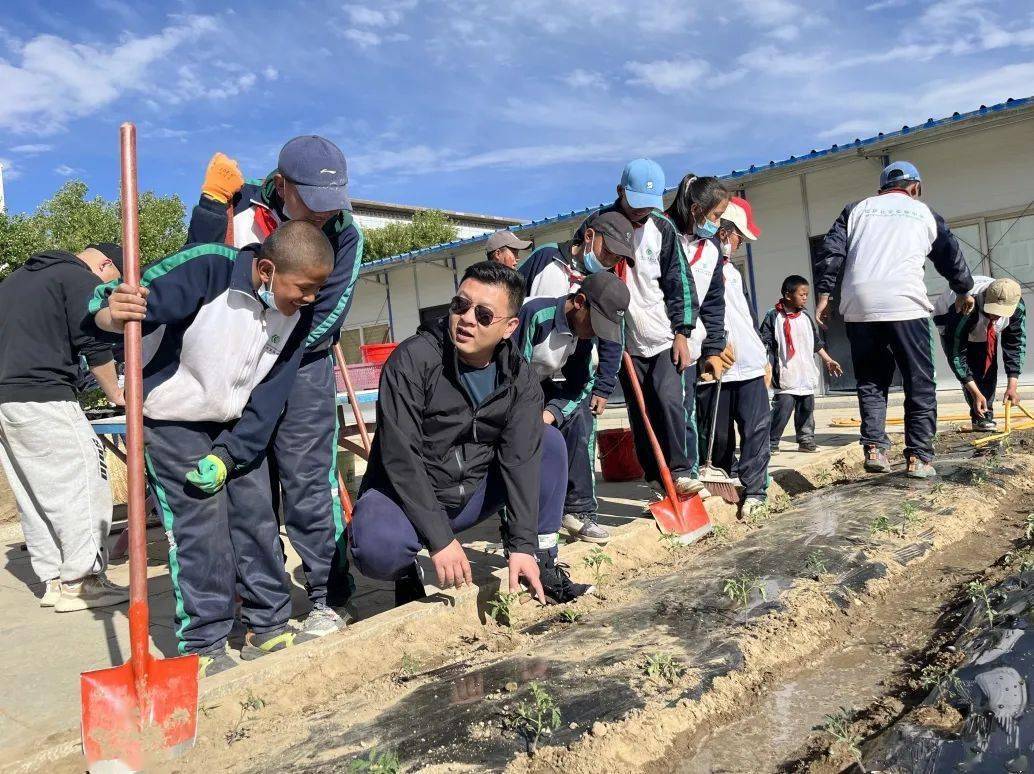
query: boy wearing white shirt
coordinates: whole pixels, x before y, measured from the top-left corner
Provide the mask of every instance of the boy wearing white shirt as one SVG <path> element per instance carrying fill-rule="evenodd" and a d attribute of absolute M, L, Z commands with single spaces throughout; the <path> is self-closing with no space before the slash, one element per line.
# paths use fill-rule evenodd
<path fill-rule="evenodd" d="M 784 280 L 781 289 L 782 297 L 766 315 L 760 327 L 760 335 L 767 348 L 772 371 L 772 386 L 770 448 L 772 453 L 778 452 L 780 438 L 792 414 L 794 418 L 798 451 L 814 453 L 817 449 L 814 438 L 814 395 L 819 383 L 819 375 L 813 354 L 818 354 L 831 376 L 843 375 L 840 365 L 828 355 L 822 335 L 814 319 L 806 310 L 810 287 L 806 278 L 792 274 Z"/>

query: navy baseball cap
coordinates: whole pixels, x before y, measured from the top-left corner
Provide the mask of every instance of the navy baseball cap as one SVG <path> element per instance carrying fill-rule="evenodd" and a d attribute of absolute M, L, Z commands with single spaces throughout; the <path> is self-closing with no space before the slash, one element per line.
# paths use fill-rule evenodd
<path fill-rule="evenodd" d="M 313 135 L 292 138 L 281 149 L 278 160 L 278 172 L 295 185 L 304 204 L 313 212 L 326 212 L 351 209 L 347 185 L 348 181 L 346 160 L 344 154 L 335 144 L 324 138 Z"/>
<path fill-rule="evenodd" d="M 626 198 L 629 206 L 636 209 L 647 208 L 663 209 L 663 195 L 665 184 L 665 175 L 659 164 L 649 159 L 641 158 L 629 162 L 623 170 L 620 185 L 625 192 Z"/>
<path fill-rule="evenodd" d="M 910 181 L 921 182 L 921 176 L 916 166 L 907 161 L 900 161 L 892 163 L 885 167 L 881 174 L 880 185 L 881 190 L 891 185 L 901 181 Z"/>
<path fill-rule="evenodd" d="M 123 257 L 123 251 L 121 246 L 113 243 L 102 242 L 89 244 L 86 249 L 93 249 L 102 253 L 107 259 L 111 261 L 118 271 L 121 276 L 124 272 Z"/>

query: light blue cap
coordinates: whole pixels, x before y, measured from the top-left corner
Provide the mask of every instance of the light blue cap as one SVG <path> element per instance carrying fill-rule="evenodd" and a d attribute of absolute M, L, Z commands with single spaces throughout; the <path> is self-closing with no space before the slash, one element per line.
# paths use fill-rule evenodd
<path fill-rule="evenodd" d="M 900 181 L 912 181 L 921 182 L 921 176 L 916 166 L 909 162 L 905 161 L 897 161 L 890 164 L 883 169 L 880 179 L 880 188 L 881 190 Z"/>
<path fill-rule="evenodd" d="M 631 161 L 627 164 L 622 174 L 620 186 L 625 192 L 626 198 L 629 206 L 636 209 L 649 207 L 663 210 L 663 194 L 665 186 L 665 176 L 662 167 L 653 160 L 642 158 Z"/>

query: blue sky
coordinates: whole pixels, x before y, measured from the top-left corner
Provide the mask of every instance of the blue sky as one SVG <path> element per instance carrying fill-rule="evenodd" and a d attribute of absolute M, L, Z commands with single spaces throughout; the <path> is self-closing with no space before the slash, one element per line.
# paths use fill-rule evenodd
<path fill-rule="evenodd" d="M 1034 5 L 990 0 L 818 0 L 733 0 L 708 4 L 687 0 L 523 0 L 514 3 L 414 0 L 363 2 L 134 3 L 110 0 L 38 4 L 0 0 L 0 145 L 9 211 L 31 210 L 68 178 L 82 178 L 97 193 L 112 197 L 117 187 L 117 126 L 130 119 L 139 125 L 141 187 L 195 201 L 205 162 L 218 149 L 239 159 L 247 176 L 260 176 L 273 167 L 281 143 L 299 133 L 320 133 L 338 142 L 349 158 L 352 193 L 358 197 L 531 219 L 610 200 L 624 161 L 645 154 L 663 163 L 671 187 L 684 172 L 719 173 L 979 106 L 1034 93 Z"/>

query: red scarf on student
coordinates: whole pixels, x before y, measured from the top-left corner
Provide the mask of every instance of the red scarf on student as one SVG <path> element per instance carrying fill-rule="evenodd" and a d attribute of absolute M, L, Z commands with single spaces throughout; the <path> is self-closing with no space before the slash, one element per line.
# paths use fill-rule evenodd
<path fill-rule="evenodd" d="M 998 334 L 995 325 L 995 321 L 989 319 L 986 332 L 986 352 L 984 374 L 989 373 L 995 362 Z"/>
<path fill-rule="evenodd" d="M 277 228 L 278 224 L 276 217 L 269 210 L 264 207 L 259 206 L 254 208 L 255 212 L 254 220 L 256 229 L 261 235 L 264 240 L 267 237 Z"/>
<path fill-rule="evenodd" d="M 801 315 L 803 311 L 789 312 L 782 299 L 775 304 L 775 309 L 780 313 L 784 315 L 783 330 L 786 343 L 786 361 L 792 360 L 796 352 L 792 336 L 792 328 L 790 320 L 795 319 Z"/>

